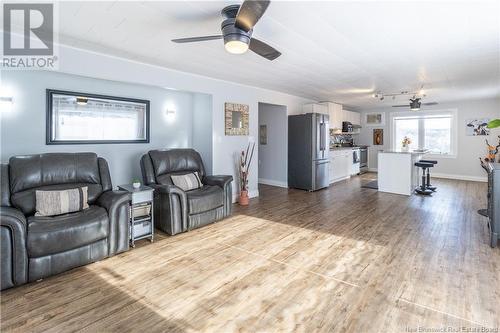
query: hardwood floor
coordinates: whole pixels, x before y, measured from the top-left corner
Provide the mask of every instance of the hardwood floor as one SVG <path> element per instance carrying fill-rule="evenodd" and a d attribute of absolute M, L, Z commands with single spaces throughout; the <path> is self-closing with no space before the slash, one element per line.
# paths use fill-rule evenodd
<path fill-rule="evenodd" d="M 128 331 L 171 332 L 408 332 L 421 329 L 500 327 L 500 249 L 489 248 L 486 220 L 475 212 L 486 205 L 486 184 L 462 181 L 436 180 L 439 190 L 433 197 L 403 196 L 382 193 L 360 187 L 361 182 L 368 182 L 373 175 L 367 174 L 314 193 L 261 186 L 259 198 L 252 200 L 249 207 L 236 206 L 233 217 L 207 227 L 173 237 L 159 235 L 154 244 L 142 240 L 137 248 L 114 257 L 35 283 L 1 292 L 1 331 L 66 332 L 77 331 L 100 332 Z"/>

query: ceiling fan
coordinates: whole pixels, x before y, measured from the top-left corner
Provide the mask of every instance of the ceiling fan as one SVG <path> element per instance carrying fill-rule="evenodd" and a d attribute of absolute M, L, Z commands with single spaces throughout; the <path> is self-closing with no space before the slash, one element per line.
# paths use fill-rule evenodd
<path fill-rule="evenodd" d="M 410 107 L 411 112 L 412 111 L 419 111 L 422 105 L 428 106 L 432 105 L 436 105 L 439 103 L 435 102 L 422 103 L 420 98 L 418 98 L 414 96 L 414 97 L 409 99 L 410 104 L 396 105 L 391 106 L 394 107 Z"/>
<path fill-rule="evenodd" d="M 250 0 L 246 0 L 240 5 L 237 4 L 228 6 L 222 9 L 221 14 L 224 19 L 221 25 L 222 35 L 212 35 L 208 36 L 173 39 L 172 42 L 179 43 L 185 43 L 206 41 L 223 39 L 225 48 L 229 53 L 238 54 L 245 53 L 248 49 L 269 60 L 273 60 L 279 57 L 281 53 L 269 45 L 257 39 L 252 37 L 253 29 L 255 25 L 263 15 L 269 6 L 270 1 Z"/>

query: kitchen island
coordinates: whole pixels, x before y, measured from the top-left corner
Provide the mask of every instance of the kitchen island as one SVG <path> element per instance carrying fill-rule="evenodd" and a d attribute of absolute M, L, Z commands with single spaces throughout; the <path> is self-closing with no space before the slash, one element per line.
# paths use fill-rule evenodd
<path fill-rule="evenodd" d="M 419 182 L 419 168 L 414 165 L 417 162 L 428 152 L 425 150 L 411 151 L 409 152 L 393 150 L 383 150 L 378 153 L 378 190 L 384 192 L 406 195 L 411 195 Z"/>

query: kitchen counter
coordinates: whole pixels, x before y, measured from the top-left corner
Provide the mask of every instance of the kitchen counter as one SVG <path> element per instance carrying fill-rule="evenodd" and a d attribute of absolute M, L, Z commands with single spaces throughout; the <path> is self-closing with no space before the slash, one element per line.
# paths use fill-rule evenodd
<path fill-rule="evenodd" d="M 379 191 L 405 195 L 411 195 L 418 184 L 418 180 L 419 168 L 414 165 L 416 161 L 419 161 L 429 150 L 415 151 L 408 151 L 408 152 L 393 150 L 383 150 L 378 153 L 378 185 Z"/>
<path fill-rule="evenodd" d="M 335 147 L 330 147 L 331 152 L 332 151 L 337 150 L 344 150 L 361 149 L 368 148 L 368 146 L 358 145 L 356 145 L 354 146 Z"/>
<path fill-rule="evenodd" d="M 355 148 L 359 148 L 357 147 L 330 147 L 330 151 L 343 150 L 351 150 Z"/>
<path fill-rule="evenodd" d="M 416 150 L 410 151 L 392 150 L 381 150 L 380 153 L 384 153 L 399 154 L 407 154 L 418 155 L 425 154 L 429 152 L 429 150 Z"/>

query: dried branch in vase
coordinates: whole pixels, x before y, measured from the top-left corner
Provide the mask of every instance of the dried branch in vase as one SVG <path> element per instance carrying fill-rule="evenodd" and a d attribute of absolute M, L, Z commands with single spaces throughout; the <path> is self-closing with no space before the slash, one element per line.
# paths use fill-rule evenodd
<path fill-rule="evenodd" d="M 248 191 L 248 183 L 249 171 L 253 157 L 255 145 L 255 143 L 249 143 L 246 149 L 246 151 L 242 150 L 240 157 L 240 190 L 243 191 Z"/>

